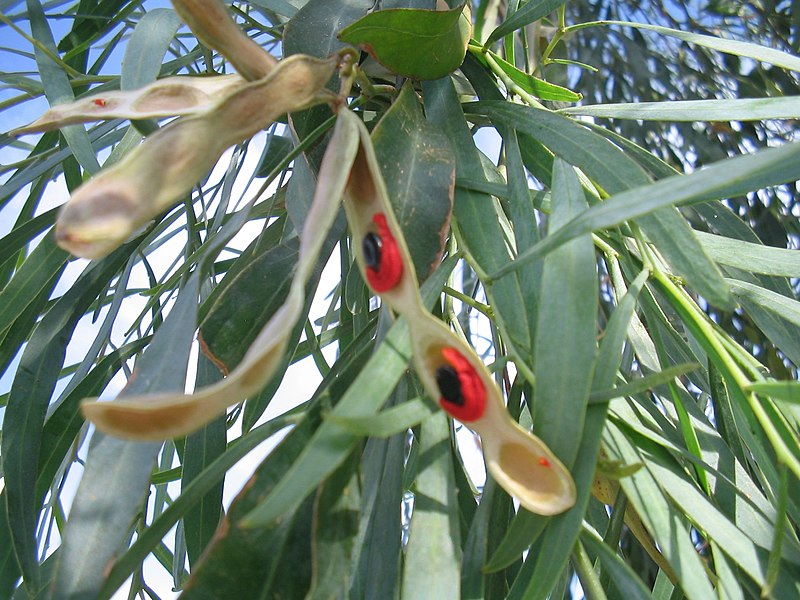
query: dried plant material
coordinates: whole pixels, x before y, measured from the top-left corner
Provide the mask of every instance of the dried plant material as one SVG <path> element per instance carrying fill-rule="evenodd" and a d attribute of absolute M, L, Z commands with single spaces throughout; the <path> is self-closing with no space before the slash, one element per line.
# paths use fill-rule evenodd
<path fill-rule="evenodd" d="M 73 102 L 52 107 L 39 118 L 30 124 L 11 131 L 10 135 L 18 136 L 27 134 L 44 132 L 70 125 L 109 119 L 147 119 L 189 115 L 201 113 L 209 109 L 217 102 L 246 82 L 237 74 L 224 76 L 202 77 L 176 76 L 163 79 L 137 90 L 125 91 L 116 90 L 93 95 Z"/>
<path fill-rule="evenodd" d="M 282 114 L 300 109 L 330 99 L 324 87 L 339 62 L 338 56 L 323 60 L 303 55 L 295 55 L 284 60 L 264 79 L 242 85 L 203 113 L 179 119 L 154 133 L 122 161 L 78 188 L 61 211 L 56 226 L 56 236 L 60 246 L 78 256 L 95 259 L 104 256 L 124 242 L 129 236 L 188 192 L 213 166 L 227 148 L 252 136 Z"/>
<path fill-rule="evenodd" d="M 84 415 L 102 431 L 120 437 L 138 440 L 157 440 L 183 436 L 206 424 L 224 412 L 227 407 L 242 401 L 258 392 L 271 378 L 285 351 L 288 338 L 302 310 L 305 285 L 313 269 L 323 243 L 337 213 L 339 204 L 358 145 L 358 133 L 346 119 L 339 119 L 324 157 L 312 205 L 301 234 L 301 243 L 297 267 L 287 299 L 260 332 L 238 367 L 225 379 L 190 395 L 173 393 L 145 395 L 112 402 L 83 401 L 82 408 Z"/>
<path fill-rule="evenodd" d="M 277 66 L 277 60 L 246 35 L 234 21 L 225 5 L 218 0 L 172 0 L 175 10 L 196 36 L 203 44 L 220 52 L 245 79 L 252 81 L 261 79 Z"/>

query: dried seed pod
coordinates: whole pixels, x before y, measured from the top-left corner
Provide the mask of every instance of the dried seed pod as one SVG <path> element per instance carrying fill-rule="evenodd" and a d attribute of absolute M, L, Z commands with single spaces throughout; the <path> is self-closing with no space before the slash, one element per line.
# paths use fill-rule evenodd
<path fill-rule="evenodd" d="M 92 96 L 52 107 L 31 124 L 11 131 L 10 134 L 16 136 L 53 130 L 64 126 L 101 120 L 121 118 L 126 119 L 147 119 L 196 114 L 209 110 L 215 103 L 246 83 L 238 74 L 212 77 L 197 77 L 179 76 L 165 78 L 139 89 L 128 91 L 108 91 L 99 96 Z"/>
<path fill-rule="evenodd" d="M 180 199 L 209 171 L 227 148 L 252 136 L 281 115 L 329 99 L 324 87 L 338 63 L 338 56 L 323 60 L 303 55 L 295 55 L 284 60 L 264 79 L 238 87 L 204 113 L 179 119 L 154 133 L 122 161 L 81 186 L 64 206 L 57 221 L 56 234 L 59 245 L 76 255 L 88 258 L 100 258 L 117 247 L 139 228 Z"/>
<path fill-rule="evenodd" d="M 119 437 L 138 440 L 157 440 L 184 436 L 209 422 L 224 412 L 227 407 L 242 401 L 256 393 L 269 381 L 283 357 L 289 336 L 302 311 L 305 298 L 305 285 L 315 265 L 324 240 L 336 216 L 348 173 L 358 146 L 358 132 L 346 119 L 336 126 L 322 162 L 314 197 L 302 232 L 298 262 L 287 299 L 260 332 L 240 363 L 224 380 L 190 394 L 175 393 L 155 394 L 121 398 L 113 402 L 97 402 L 92 399 L 85 400 L 81 406 L 83 414 L 102 431 Z"/>
<path fill-rule="evenodd" d="M 278 61 L 245 34 L 233 20 L 226 6 L 218 0 L 172 0 L 175 10 L 196 36 L 203 44 L 220 52 L 246 80 L 253 81 L 262 79 L 276 66 Z"/>

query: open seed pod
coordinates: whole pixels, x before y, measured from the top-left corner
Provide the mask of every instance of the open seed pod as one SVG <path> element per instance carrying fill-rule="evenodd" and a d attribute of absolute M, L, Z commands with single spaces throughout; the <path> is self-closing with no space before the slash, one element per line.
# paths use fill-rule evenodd
<path fill-rule="evenodd" d="M 359 148 L 352 166 L 344 197 L 344 205 L 353 241 L 353 248 L 356 260 L 366 281 L 389 307 L 402 314 L 421 303 L 418 290 L 418 282 L 410 254 L 393 212 L 372 146 L 368 131 L 358 117 L 350 111 L 341 111 L 338 118 L 352 121 L 352 126 L 358 133 L 360 141 Z"/>
<path fill-rule="evenodd" d="M 527 509 L 540 514 L 558 514 L 571 507 L 576 500 L 576 489 L 569 471 L 540 439 L 520 427 L 509 416 L 499 390 L 476 353 L 440 321 L 434 318 L 422 305 L 412 262 L 402 233 L 395 219 L 373 151 L 369 135 L 363 123 L 348 111 L 343 111 L 339 117 L 353 120 L 360 133 L 360 147 L 353 164 L 345 194 L 345 207 L 353 238 L 357 260 L 366 280 L 389 306 L 408 320 L 411 333 L 415 368 L 428 393 L 443 409 L 481 435 L 488 468 L 493 477 Z"/>
<path fill-rule="evenodd" d="M 426 313 L 425 317 L 416 321 L 411 329 L 415 368 L 430 397 L 435 399 L 444 410 L 480 435 L 487 466 L 494 479 L 527 509 L 535 513 L 549 515 L 561 513 L 573 505 L 576 498 L 576 489 L 570 473 L 548 447 L 537 437 L 521 428 L 508 414 L 499 390 L 488 371 L 474 351 L 442 323 Z"/>

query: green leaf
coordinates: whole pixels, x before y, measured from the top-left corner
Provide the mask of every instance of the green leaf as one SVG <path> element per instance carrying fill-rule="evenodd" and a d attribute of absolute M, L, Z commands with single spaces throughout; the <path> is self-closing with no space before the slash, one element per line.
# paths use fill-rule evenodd
<path fill-rule="evenodd" d="M 572 465 L 579 448 L 591 381 L 596 349 L 595 342 L 597 293 L 594 247 L 590 236 L 584 235 L 562 246 L 547 257 L 542 278 L 542 296 L 535 345 L 535 362 L 536 384 L 533 408 L 533 419 L 537 433 L 568 467 Z M 554 233 L 587 207 L 583 190 L 574 169 L 563 161 L 557 158 L 554 165 L 553 178 L 553 214 L 550 221 L 550 233 Z"/>
<path fill-rule="evenodd" d="M 209 297 L 203 307 L 206 314 L 200 326 L 200 338 L 203 342 L 204 350 L 226 374 L 238 365 L 262 328 L 286 301 L 299 254 L 299 243 L 296 238 L 276 246 L 254 245 L 246 258 L 238 260 Z M 234 305 L 237 311 L 230 311 Z"/>
<path fill-rule="evenodd" d="M 343 417 L 333 414 L 327 415 L 326 419 L 338 425 L 343 429 L 356 436 L 389 437 L 407 430 L 419 424 L 434 412 L 430 404 L 419 398 L 415 398 L 378 413 L 374 416 L 360 417 Z"/>
<path fill-rule="evenodd" d="M 453 204 L 455 163 L 448 139 L 443 133 L 425 119 L 412 85 L 408 82 L 403 87 L 398 97 L 372 132 L 375 151 L 395 214 L 409 248 L 418 279 L 422 282 L 440 264 L 449 227 Z"/>
<path fill-rule="evenodd" d="M 464 60 L 471 27 L 467 3 L 457 8 L 445 11 L 437 11 L 414 9 L 395 9 L 379 10 L 368 14 L 342 30 L 337 37 L 344 42 L 362 47 L 392 72 L 414 79 L 429 80 L 438 79 L 454 71 Z"/>
<path fill-rule="evenodd" d="M 106 436 L 96 431 L 93 435 L 84 472 L 64 536 L 56 572 L 52 598 L 67 598 L 75 595 L 94 596 L 102 586 L 107 574 L 107 566 L 129 535 L 130 526 L 144 499 L 154 461 L 162 444 L 130 442 Z M 186 370 L 180 367 L 188 362 L 196 322 L 197 300 L 200 280 L 198 271 L 182 290 L 175 305 L 137 365 L 138 374 L 122 395 L 132 395 L 150 391 L 164 391 L 184 388 Z"/>
<path fill-rule="evenodd" d="M 484 193 L 457 187 L 455 201 L 454 214 L 463 245 L 474 262 L 472 266 L 482 274 L 493 272 L 508 263 L 510 256 L 506 242 L 507 234 L 501 223 L 501 212 L 493 198 Z M 486 178 L 486 172 L 489 168 L 482 160 L 480 154 L 473 141 L 466 121 L 460 111 L 458 97 L 452 82 L 446 79 L 423 83 L 427 118 L 447 133 L 456 157 L 457 176 L 480 177 Z M 526 310 L 528 291 L 523 289 L 520 277 L 516 276 L 495 282 L 487 291 L 499 325 L 512 353 L 529 360 L 532 353 L 531 328 Z"/>
<path fill-rule="evenodd" d="M 223 485 L 221 481 L 201 498 L 184 516 L 183 522 L 186 551 L 190 566 L 195 567 L 217 528 L 223 513 Z M 206 468 L 226 452 L 226 417 L 220 417 L 187 437 L 183 451 L 180 480 L 182 493 L 194 479 L 202 475 Z M 201 355 L 198 359 L 196 386 L 201 387 L 218 381 L 222 375 L 214 364 Z"/>
<path fill-rule="evenodd" d="M 266 597 L 276 573 L 291 528 L 294 522 L 295 509 L 276 525 L 265 528 L 242 528 L 240 524 L 243 517 L 254 508 L 263 496 L 272 490 L 276 482 L 282 478 L 305 447 L 319 423 L 319 410 L 306 411 L 303 419 L 264 460 L 232 504 L 200 567 L 194 571 L 184 588 L 182 596 L 185 600 L 232 597 L 246 598 Z M 261 427 L 270 426 L 271 431 L 276 431 L 270 422 Z"/>
<path fill-rule="evenodd" d="M 227 450 L 209 465 L 181 491 L 180 495 L 141 533 L 126 552 L 114 564 L 98 597 L 104 599 L 109 598 L 140 565 L 152 550 L 190 508 L 194 506 L 214 487 L 221 481 L 232 467 L 260 444 L 282 429 L 297 422 L 297 414 L 290 412 L 257 427 L 245 434 L 230 445 Z"/>
<path fill-rule="evenodd" d="M 306 597 L 309 600 L 327 600 L 338 597 L 344 597 L 349 590 L 351 565 L 350 560 L 359 525 L 358 512 L 360 503 L 358 463 L 355 452 L 352 458 L 346 462 L 329 477 L 319 490 L 315 500 L 311 555 L 313 559 L 313 571 L 311 588 Z M 307 556 L 301 556 L 299 560 L 307 560 Z"/>
<path fill-rule="evenodd" d="M 345 43 L 340 42 L 337 37 L 341 29 L 363 17 L 374 5 L 373 0 L 341 0 L 334 2 L 327 0 L 308 0 L 285 26 L 283 38 L 284 44 L 284 56 L 301 53 L 323 58 L 345 47 Z"/>
<path fill-rule="evenodd" d="M 518 257 L 516 261 L 496 271 L 491 276 L 495 279 L 516 268 L 517 263 L 522 263 L 539 258 L 568 240 L 583 233 L 618 225 L 627 220 L 634 219 L 667 206 L 684 204 L 734 196 L 800 178 L 800 144 L 788 144 L 781 147 L 762 150 L 750 155 L 726 159 L 688 175 L 679 175 L 617 194 L 579 215 L 557 233 L 544 239 L 537 245 Z"/>
<path fill-rule="evenodd" d="M 800 302 L 764 288 L 739 280 L 727 279 L 733 293 L 758 326 L 776 346 L 780 349 L 796 364 L 800 364 Z"/>
<path fill-rule="evenodd" d="M 753 383 L 746 387 L 746 391 L 751 391 L 762 395 L 769 396 L 775 399 L 796 404 L 800 403 L 800 383 L 793 381 L 763 381 Z"/>
<path fill-rule="evenodd" d="M 0 332 L 5 332 L 25 310 L 29 301 L 43 293 L 49 296 L 52 289 L 66 265 L 69 254 L 57 246 L 53 234 L 45 237 L 20 266 L 12 279 L 0 292 Z"/>
<path fill-rule="evenodd" d="M 639 216 L 638 222 L 646 236 L 652 241 L 676 273 L 684 277 L 688 285 L 711 304 L 719 308 L 729 310 L 734 306 L 733 298 L 720 270 L 708 257 L 694 234 L 694 231 L 679 212 L 674 208 L 665 208 L 648 215 Z"/>
<path fill-rule="evenodd" d="M 697 369 L 700 366 L 696 363 L 677 364 L 667 368 L 662 371 L 634 379 L 628 383 L 611 389 L 598 389 L 590 395 L 589 400 L 590 404 L 606 402 L 614 398 L 621 397 L 629 397 L 655 388 L 666 383 L 672 382 L 675 378 Z"/>
<path fill-rule="evenodd" d="M 399 579 L 402 551 L 403 524 L 397 513 L 403 497 L 403 475 L 405 464 L 405 449 L 407 436 L 405 432 L 386 439 L 373 437 L 367 440 L 362 457 L 362 487 L 359 532 L 353 554 L 353 563 L 356 570 L 351 589 L 351 597 L 360 599 L 381 598 L 393 598 L 397 596 L 400 585 Z M 393 395 L 391 402 L 395 402 L 405 396 L 406 384 L 402 381 Z"/>
<path fill-rule="evenodd" d="M 47 21 L 39 0 L 25 0 L 30 20 L 32 36 L 39 41 L 41 45 L 34 48 L 37 65 L 46 96 L 51 106 L 62 103 L 72 101 L 74 97 L 69 79 L 62 65 L 54 61 L 52 57 L 58 54 L 50 27 Z M 62 129 L 62 133 L 75 157 L 84 169 L 93 174 L 99 171 L 100 167 L 85 128 L 78 126 L 73 126 Z M 50 54 L 46 53 L 44 49 L 50 50 Z"/>
<path fill-rule="evenodd" d="M 620 21 L 607 21 L 603 23 L 632 27 L 652 31 L 664 35 L 673 37 L 704 47 L 710 48 L 725 53 L 749 58 L 795 71 L 800 71 L 800 58 L 791 54 L 763 45 L 718 37 L 705 35 L 649 24 Z"/>
<path fill-rule="evenodd" d="M 535 97 L 545 100 L 567 102 L 578 102 L 582 97 L 582 95 L 564 87 L 551 83 L 527 73 L 519 69 L 505 60 L 500 56 L 492 52 L 492 57 L 509 78 L 521 88 Z"/>
<path fill-rule="evenodd" d="M 26 582 L 35 590 L 38 580 L 38 571 L 36 541 L 36 527 L 37 517 L 43 496 L 37 498 L 36 487 L 44 422 L 50 399 L 60 375 L 68 344 L 79 320 L 126 258 L 123 252 L 118 252 L 107 260 L 92 266 L 79 278 L 40 321 L 25 348 L 9 394 L 8 404 L 5 410 L 2 443 L 3 474 L 7 493 L 9 521 L 15 548 Z M 52 243 L 52 235 L 47 238 Z"/>
<path fill-rule="evenodd" d="M 487 46 L 502 37 L 508 34 L 548 15 L 565 4 L 565 0 L 529 0 L 525 5 L 521 7 L 495 29 L 486 41 Z"/>
<path fill-rule="evenodd" d="M 608 547 L 599 537 L 596 532 L 584 528 L 581 534 L 581 540 L 590 552 L 597 554 L 605 571 L 609 573 L 616 589 L 620 593 L 620 597 L 632 600 L 649 600 L 651 596 L 641 579 L 633 570 L 617 553 L 614 549 Z"/>
<path fill-rule="evenodd" d="M 454 479 L 450 454 L 450 424 L 446 415 L 440 412 L 423 421 L 420 430 L 420 450 L 417 476 L 413 487 L 415 499 L 405 556 L 401 600 L 413 600 L 428 597 L 440 600 L 460 600 L 460 553 L 459 530 L 456 520 Z"/>
<path fill-rule="evenodd" d="M 260 163 L 256 171 L 255 177 L 268 177 L 275 168 L 282 164 L 293 148 L 292 139 L 275 134 L 271 134 L 268 138 Z"/>
<path fill-rule="evenodd" d="M 767 551 L 760 549 L 716 508 L 688 477 L 684 471 L 661 450 L 656 452 L 647 447 L 648 455 L 646 466 L 671 499 L 693 523 L 718 544 L 731 559 L 762 588 L 766 583 Z M 784 576 L 777 584 L 776 597 L 787 597 L 795 593 L 797 584 L 796 573 L 792 576 L 791 572 L 797 570 L 785 565 Z"/>
<path fill-rule="evenodd" d="M 800 251 L 774 247 L 697 231 L 695 233 L 704 249 L 715 262 L 747 271 L 762 274 L 789 277 L 800 277 Z"/>
<path fill-rule="evenodd" d="M 133 90 L 144 86 L 156 80 L 160 72 L 163 58 L 182 21 L 172 9 L 156 8 L 144 14 L 137 24 L 127 44 L 122 62 L 120 81 L 120 89 L 125 90 Z"/>
<path fill-rule="evenodd" d="M 792 119 L 800 117 L 800 97 L 779 97 L 771 98 L 710 100 L 626 103 L 599 105 L 586 105 L 562 109 L 557 111 L 564 114 L 590 116 L 600 118 L 673 121 L 677 122 L 718 121 L 758 121 L 768 119 Z"/>
<path fill-rule="evenodd" d="M 659 486 L 657 481 L 647 469 L 640 469 L 628 477 L 623 478 L 620 482 L 629 500 L 660 549 L 664 556 L 675 571 L 686 597 L 691 600 L 707 598 L 713 596 L 713 590 L 697 552 L 690 539 L 688 524 L 682 516 L 671 504 Z M 618 460 L 625 464 L 632 464 L 646 462 L 640 451 L 616 425 L 610 421 L 603 438 L 604 445 L 611 459 Z"/>

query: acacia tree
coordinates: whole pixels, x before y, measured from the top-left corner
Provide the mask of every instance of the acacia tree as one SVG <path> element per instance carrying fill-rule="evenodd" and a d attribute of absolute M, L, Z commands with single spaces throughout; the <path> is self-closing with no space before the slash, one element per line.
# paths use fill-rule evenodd
<path fill-rule="evenodd" d="M 626 3 L 555 1 L 452 3 L 342 0 L 174 1 L 174 10 L 144 2 L 3 4 L 9 67 L 4 111 L 20 122 L 40 118 L 2 138 L 9 163 L 1 194 L 6 232 L 0 245 L 0 359 L 5 374 L 0 535 L 0 588 L 4 597 L 109 598 L 132 575 L 131 594 L 156 597 L 143 562 L 155 556 L 186 598 L 514 598 L 576 596 L 576 581 L 589 597 L 790 597 L 798 594 L 797 484 L 800 468 L 797 421 L 800 307 L 796 299 L 796 185 L 800 163 L 792 126 L 799 113 L 795 30 L 783 25 L 781 5 L 762 10 L 763 28 L 719 2 L 683 20 L 648 3 L 625 12 Z M 282 438 L 229 507 L 223 508 L 223 478 L 258 445 L 281 431 Z M 290 366 L 305 359 L 320 373 L 318 389 L 281 414 L 275 407 L 277 389 L 299 375 Z M 467 460 L 478 432 L 489 472 Z M 82 402 L 102 394 L 115 402 Z"/>

